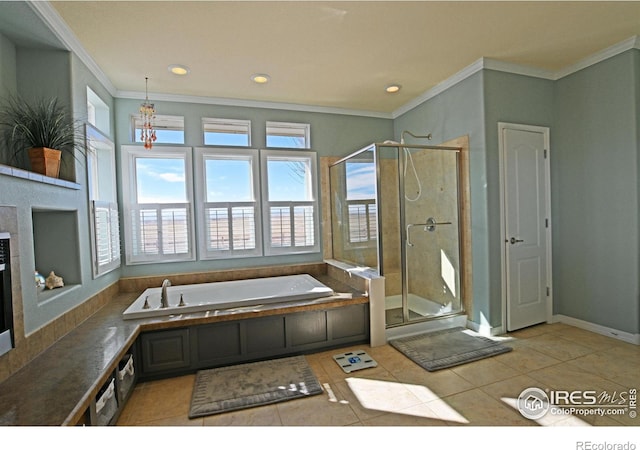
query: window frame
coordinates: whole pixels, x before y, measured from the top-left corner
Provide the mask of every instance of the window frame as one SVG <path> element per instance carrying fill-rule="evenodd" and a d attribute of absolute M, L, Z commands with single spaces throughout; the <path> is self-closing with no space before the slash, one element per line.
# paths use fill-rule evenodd
<path fill-rule="evenodd" d="M 110 114 L 110 107 L 88 86 L 86 87 L 87 103 L 87 122 L 96 129 L 105 134 L 109 134 L 111 125 Z"/>
<path fill-rule="evenodd" d="M 320 216 L 318 194 L 318 176 L 317 153 L 313 151 L 297 149 L 287 150 L 261 149 L 260 154 L 261 176 L 262 216 L 264 251 L 265 256 L 310 253 L 320 253 Z M 294 161 L 303 159 L 309 161 L 309 172 L 311 176 L 310 185 L 312 199 L 307 201 L 269 201 L 269 182 L 268 163 L 271 158 Z M 285 247 L 272 245 L 272 234 L 271 211 L 272 207 L 288 207 L 293 215 L 295 207 L 313 207 L 313 245 L 299 246 L 294 245 L 296 237 L 294 230 L 294 221 L 291 221 L 290 228 L 292 232 L 291 239 L 291 245 Z"/>
<path fill-rule="evenodd" d="M 310 137 L 310 123 L 279 122 L 277 121 L 266 121 L 265 128 L 265 144 L 268 149 L 279 148 L 283 148 L 305 150 L 310 150 L 311 146 Z M 274 136 L 282 136 L 299 137 L 304 134 L 304 146 L 269 146 L 269 137 L 273 135 L 269 132 L 270 128 L 274 129 L 289 130 L 295 130 L 302 131 L 302 133 L 297 133 L 291 132 L 291 134 L 274 134 Z"/>
<path fill-rule="evenodd" d="M 251 148 L 251 120 L 237 119 L 228 119 L 204 117 L 202 119 L 202 128 L 203 144 L 206 145 L 239 148 Z M 234 133 L 232 129 L 226 134 L 237 134 L 242 135 L 246 134 L 247 137 L 247 145 L 235 145 L 227 143 L 216 143 L 208 144 L 206 137 L 207 130 L 206 129 L 207 125 L 218 126 L 222 128 L 227 127 L 232 128 L 236 128 L 238 131 Z M 246 129 L 246 133 L 239 130 Z"/>
<path fill-rule="evenodd" d="M 260 174 L 261 168 L 259 158 L 259 153 L 258 149 L 226 148 L 197 147 L 194 151 L 198 169 L 195 174 L 197 211 L 199 259 L 203 260 L 218 259 L 228 259 L 259 256 L 263 256 L 262 209 L 260 187 Z M 208 202 L 206 193 L 207 185 L 206 160 L 211 158 L 216 160 L 216 156 L 220 159 L 243 160 L 249 160 L 252 166 L 251 183 L 252 201 Z M 209 249 L 209 240 L 207 236 L 207 227 L 206 220 L 208 208 L 226 208 L 229 216 L 233 214 L 233 208 L 244 207 L 253 206 L 254 237 L 255 245 L 253 249 L 240 249 L 233 248 L 233 238 L 230 239 L 230 248 L 221 250 Z M 229 227 L 228 234 L 233 237 L 233 227 Z"/>
<path fill-rule="evenodd" d="M 123 220 L 126 231 L 125 236 L 125 260 L 128 265 L 155 263 L 164 263 L 188 261 L 196 260 L 194 206 L 192 148 L 188 147 L 165 146 L 156 148 L 151 152 L 138 145 L 121 145 L 122 159 L 123 209 Z M 159 246 L 157 254 L 136 253 L 133 245 L 134 224 L 132 220 L 132 215 L 135 210 L 141 210 L 145 208 L 154 209 L 159 212 L 157 221 L 161 221 L 162 211 L 180 208 L 185 208 L 187 223 L 186 229 L 187 233 L 187 253 L 165 253 Z M 137 203 L 137 184 L 135 164 L 137 158 L 152 158 L 165 159 L 169 158 L 184 159 L 186 202 L 164 203 Z M 158 229 L 158 242 L 162 241 L 162 230 Z"/>
<path fill-rule="evenodd" d="M 167 130 L 182 131 L 182 138 L 181 142 L 165 141 L 158 138 L 154 143 L 154 145 L 160 144 L 165 145 L 183 145 L 185 142 L 185 123 L 184 116 L 176 115 L 155 115 L 153 122 L 154 128 L 157 134 L 158 131 Z M 131 115 L 131 133 L 130 137 L 132 143 L 137 144 L 143 143 L 138 138 L 142 129 L 142 120 L 139 114 L 135 115 Z M 177 122 L 181 123 L 181 127 L 173 125 L 172 124 Z"/>
<path fill-rule="evenodd" d="M 87 164 L 87 190 L 89 202 L 92 267 L 93 279 L 97 278 L 121 266 L 120 232 L 117 197 L 115 147 L 114 143 L 96 127 L 87 123 L 85 129 Z M 107 254 L 105 258 L 105 245 Z M 98 155 L 99 151 L 102 155 Z"/>

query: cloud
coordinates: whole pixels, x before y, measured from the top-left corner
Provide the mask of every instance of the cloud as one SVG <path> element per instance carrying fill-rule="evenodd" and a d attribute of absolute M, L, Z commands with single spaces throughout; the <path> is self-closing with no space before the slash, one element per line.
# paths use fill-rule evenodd
<path fill-rule="evenodd" d="M 164 181 L 174 183 L 179 182 L 181 183 L 185 181 L 185 177 L 184 174 L 168 173 L 156 173 L 158 174 L 153 174 Z"/>

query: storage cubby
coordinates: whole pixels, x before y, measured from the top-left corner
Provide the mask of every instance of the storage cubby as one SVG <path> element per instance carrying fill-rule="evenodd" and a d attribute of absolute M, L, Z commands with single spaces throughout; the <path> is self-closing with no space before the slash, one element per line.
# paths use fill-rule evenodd
<path fill-rule="evenodd" d="M 134 354 L 130 352 L 123 357 L 118 365 L 116 373 L 116 383 L 118 398 L 120 405 L 124 405 L 133 391 L 137 378 L 137 373 L 135 369 L 135 361 Z"/>
<path fill-rule="evenodd" d="M 118 407 L 119 405 L 116 387 L 116 378 L 114 374 L 112 374 L 99 391 L 92 405 L 90 412 L 91 420 L 92 425 L 103 426 L 115 424 L 119 411 Z"/>
<path fill-rule="evenodd" d="M 35 270 L 39 271 L 46 279 L 52 270 L 57 275 L 63 278 L 65 288 L 50 290 L 46 289 L 38 292 L 38 302 L 45 302 L 58 295 L 81 284 L 81 272 L 79 250 L 78 211 L 71 211 L 40 209 L 33 209 L 32 211 Z"/>

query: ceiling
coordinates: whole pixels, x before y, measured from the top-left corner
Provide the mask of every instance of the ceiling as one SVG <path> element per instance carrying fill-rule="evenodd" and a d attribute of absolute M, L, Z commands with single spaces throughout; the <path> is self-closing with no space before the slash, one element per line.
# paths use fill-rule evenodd
<path fill-rule="evenodd" d="M 529 66 L 552 72 L 560 71 L 608 47 L 640 34 L 640 1 L 534 2 L 379 1 L 325 2 L 301 1 L 160 1 L 52 1 L 52 5 L 118 91 L 144 91 L 145 77 L 149 78 L 148 93 L 159 93 L 305 105 L 386 113 L 391 113 L 476 61 L 482 57 Z M 187 76 L 179 77 L 167 71 L 170 64 L 184 64 L 191 69 Z M 272 79 L 265 85 L 254 84 L 249 77 L 255 73 L 268 73 Z M 397 94 L 385 93 L 384 86 L 396 82 L 403 87 Z"/>

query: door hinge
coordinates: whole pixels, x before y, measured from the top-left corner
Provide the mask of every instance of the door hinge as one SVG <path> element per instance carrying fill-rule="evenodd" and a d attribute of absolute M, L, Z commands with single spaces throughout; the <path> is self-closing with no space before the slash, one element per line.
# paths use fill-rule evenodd
<path fill-rule="evenodd" d="M 546 287 L 546 295 L 547 297 L 550 296 L 550 287 Z"/>
<path fill-rule="evenodd" d="M 549 228 L 549 219 L 547 218 L 545 218 L 545 228 Z"/>
<path fill-rule="evenodd" d="M 544 149 L 544 159 L 547 159 L 547 149 Z"/>

